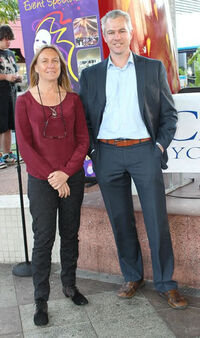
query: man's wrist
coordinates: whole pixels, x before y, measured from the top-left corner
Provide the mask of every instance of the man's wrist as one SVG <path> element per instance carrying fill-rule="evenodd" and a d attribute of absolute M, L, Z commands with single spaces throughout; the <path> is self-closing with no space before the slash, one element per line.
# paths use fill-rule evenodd
<path fill-rule="evenodd" d="M 160 149 L 163 154 L 164 150 L 164 149 L 162 145 L 158 142 L 156 142 L 156 144 Z"/>

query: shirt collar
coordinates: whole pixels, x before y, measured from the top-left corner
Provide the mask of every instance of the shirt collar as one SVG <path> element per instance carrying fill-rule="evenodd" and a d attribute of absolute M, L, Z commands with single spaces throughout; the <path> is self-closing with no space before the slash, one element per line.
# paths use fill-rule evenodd
<path fill-rule="evenodd" d="M 123 68 L 127 67 L 127 65 L 131 63 L 134 64 L 134 61 L 132 52 L 130 52 L 130 54 L 126 64 Z M 109 54 L 108 63 L 107 67 L 110 68 L 112 66 L 116 67 L 113 63 Z"/>

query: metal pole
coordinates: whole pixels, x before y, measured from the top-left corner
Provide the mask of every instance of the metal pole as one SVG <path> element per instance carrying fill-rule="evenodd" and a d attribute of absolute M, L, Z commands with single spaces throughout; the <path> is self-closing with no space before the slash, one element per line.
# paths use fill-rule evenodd
<path fill-rule="evenodd" d="M 18 178 L 19 188 L 20 202 L 21 210 L 22 224 L 23 234 L 24 244 L 25 258 L 25 262 L 20 263 L 14 266 L 12 270 L 12 273 L 17 276 L 23 277 L 27 277 L 32 275 L 31 268 L 31 264 L 29 260 L 28 253 L 27 236 L 26 231 L 25 214 L 24 210 L 23 191 L 22 187 L 21 168 L 19 156 L 19 152 L 17 143 L 17 139 L 16 141 L 17 163 L 17 168 Z"/>

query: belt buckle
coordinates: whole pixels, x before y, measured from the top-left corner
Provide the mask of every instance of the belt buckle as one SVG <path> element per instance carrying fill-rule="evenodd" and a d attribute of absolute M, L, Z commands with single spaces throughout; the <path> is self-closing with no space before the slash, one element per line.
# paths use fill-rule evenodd
<path fill-rule="evenodd" d="M 122 139 L 121 142 L 122 142 L 122 146 L 128 146 L 128 142 L 131 140 L 127 139 Z"/>
<path fill-rule="evenodd" d="M 124 144 L 126 140 L 125 139 L 114 139 L 114 145 L 116 145 L 116 146 L 120 146 L 119 144 L 121 143 Z M 121 146 L 122 146 L 122 145 Z"/>
<path fill-rule="evenodd" d="M 117 146 L 118 146 L 119 139 L 118 141 L 118 139 L 114 139 L 114 145 Z"/>

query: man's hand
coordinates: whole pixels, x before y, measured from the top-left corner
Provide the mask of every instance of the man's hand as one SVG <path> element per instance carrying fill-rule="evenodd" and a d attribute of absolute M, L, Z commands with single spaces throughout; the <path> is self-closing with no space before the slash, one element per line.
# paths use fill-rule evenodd
<path fill-rule="evenodd" d="M 50 174 L 48 177 L 48 181 L 51 186 L 56 190 L 60 189 L 63 184 L 68 180 L 69 176 L 62 171 L 55 171 L 51 173 Z"/>
<path fill-rule="evenodd" d="M 18 75 L 15 82 L 17 83 L 21 83 L 22 81 L 22 76 Z"/>
<path fill-rule="evenodd" d="M 5 74 L 5 80 L 10 81 L 8 82 L 13 82 L 13 83 L 17 80 L 18 76 L 15 74 Z"/>
<path fill-rule="evenodd" d="M 69 196 L 70 196 L 70 189 L 68 184 L 66 183 L 68 182 L 64 183 L 61 187 L 61 188 L 58 189 L 59 197 L 61 198 L 65 198 Z"/>

